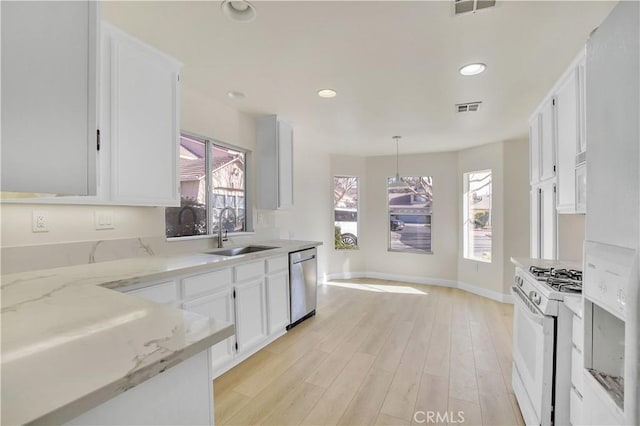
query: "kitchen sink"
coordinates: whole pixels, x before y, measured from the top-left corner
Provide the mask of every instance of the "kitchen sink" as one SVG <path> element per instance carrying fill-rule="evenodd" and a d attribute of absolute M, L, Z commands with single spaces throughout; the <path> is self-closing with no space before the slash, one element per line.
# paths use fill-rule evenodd
<path fill-rule="evenodd" d="M 272 246 L 266 246 L 250 245 L 248 246 L 218 250 L 206 252 L 208 254 L 224 256 L 230 257 L 235 256 L 251 253 L 274 249 L 279 248 Z"/>

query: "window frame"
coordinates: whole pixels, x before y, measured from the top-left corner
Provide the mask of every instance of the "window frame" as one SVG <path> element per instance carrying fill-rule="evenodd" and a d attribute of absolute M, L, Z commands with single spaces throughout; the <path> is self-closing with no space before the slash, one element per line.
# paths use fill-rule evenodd
<path fill-rule="evenodd" d="M 391 212 L 389 201 L 389 181 L 396 178 L 393 176 L 388 176 L 386 179 L 385 195 L 387 207 L 386 221 L 387 247 L 387 252 L 402 253 L 407 253 L 432 255 L 434 254 L 433 247 L 433 215 L 434 217 L 433 208 L 433 203 L 431 207 L 431 213 L 427 214 L 423 213 L 404 213 L 400 214 Z M 402 249 L 392 248 L 391 244 L 392 240 L 391 235 L 391 215 L 398 216 L 422 216 L 429 217 L 430 237 L 430 246 L 429 250 L 411 249 Z M 404 182 L 405 178 L 421 177 L 421 178 L 426 176 L 424 175 L 417 176 L 414 175 L 410 176 L 401 176 L 400 179 Z M 433 176 L 429 176 L 432 180 L 433 180 Z M 432 191 L 433 189 L 433 182 L 432 184 Z"/>
<path fill-rule="evenodd" d="M 332 199 L 335 191 L 335 184 L 336 178 L 355 178 L 357 183 L 357 198 L 356 213 L 357 217 L 356 222 L 356 234 L 357 242 L 354 247 L 350 248 L 335 248 L 335 233 L 334 236 L 334 240 L 333 249 L 336 251 L 345 251 L 360 250 L 360 239 L 359 235 L 360 227 L 360 186 L 361 180 L 359 176 L 351 175 L 339 174 L 335 174 L 332 178 Z M 334 204 L 332 210 L 333 225 L 334 233 L 336 224 L 335 215 L 336 210 L 335 203 L 335 198 L 333 201 Z"/>
<path fill-rule="evenodd" d="M 491 234 L 490 258 L 486 259 L 474 256 L 469 254 L 470 246 L 469 247 L 470 238 L 471 222 L 469 216 L 469 204 L 470 190 L 469 179 L 472 174 L 476 174 L 489 173 L 491 181 L 490 192 L 491 196 L 489 210 L 489 216 L 492 217 L 493 205 L 493 173 L 492 168 L 486 168 L 488 169 L 475 170 L 467 172 L 463 172 L 462 211 L 463 227 L 462 232 L 463 236 L 462 247 L 462 255 L 463 259 L 473 261 L 492 264 L 493 258 L 493 231 Z"/>
<path fill-rule="evenodd" d="M 192 132 L 181 130 L 179 136 L 183 136 L 201 141 L 205 144 L 205 205 L 206 233 L 197 235 L 166 237 L 166 218 L 165 221 L 165 239 L 168 241 L 183 241 L 191 239 L 197 239 L 214 238 L 218 235 L 213 229 L 213 219 L 214 199 L 212 191 L 212 181 L 211 174 L 213 170 L 213 164 L 212 147 L 215 146 L 240 152 L 244 154 L 244 170 L 243 174 L 244 186 L 244 202 L 242 207 L 236 206 L 236 209 L 243 208 L 245 213 L 245 227 L 244 231 L 228 231 L 228 235 L 238 236 L 254 234 L 252 208 L 248 208 L 252 200 L 252 192 L 250 191 L 249 182 L 251 182 L 250 167 L 252 156 L 249 150 L 208 137 L 203 136 Z M 180 167 L 178 167 L 178 182 L 180 182 Z M 180 199 L 182 203 L 182 194 L 180 194 Z"/>

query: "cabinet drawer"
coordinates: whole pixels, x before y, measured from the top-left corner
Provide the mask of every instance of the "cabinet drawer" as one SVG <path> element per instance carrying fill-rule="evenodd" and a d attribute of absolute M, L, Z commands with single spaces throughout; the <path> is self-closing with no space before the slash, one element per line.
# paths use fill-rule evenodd
<path fill-rule="evenodd" d="M 573 344 L 577 347 L 579 351 L 583 352 L 583 342 L 584 338 L 583 325 L 583 320 L 574 314 L 573 318 L 572 331 L 572 340 Z"/>
<path fill-rule="evenodd" d="M 231 273 L 230 269 L 225 269 L 181 279 L 182 280 L 182 292 L 185 299 L 208 293 L 214 292 L 222 287 L 230 285 L 231 281 Z"/>
<path fill-rule="evenodd" d="M 572 384 L 577 390 L 580 394 L 583 394 L 583 354 L 574 347 L 572 350 L 571 376 Z"/>
<path fill-rule="evenodd" d="M 177 292 L 176 283 L 172 280 L 167 282 L 163 282 L 139 289 L 127 292 L 125 293 L 146 299 L 161 304 L 170 305 L 177 302 Z"/>
<path fill-rule="evenodd" d="M 265 270 L 265 263 L 263 260 L 242 265 L 240 265 L 235 267 L 235 281 L 240 282 L 248 280 L 253 278 L 260 277 L 264 276 Z"/>
<path fill-rule="evenodd" d="M 582 415 L 583 409 L 583 405 L 582 396 L 578 395 L 575 389 L 571 387 L 570 394 L 570 423 L 574 426 L 583 425 Z"/>
<path fill-rule="evenodd" d="M 282 256 L 280 257 L 272 258 L 266 260 L 266 270 L 267 274 L 278 272 L 284 270 L 288 268 L 288 256 Z"/>

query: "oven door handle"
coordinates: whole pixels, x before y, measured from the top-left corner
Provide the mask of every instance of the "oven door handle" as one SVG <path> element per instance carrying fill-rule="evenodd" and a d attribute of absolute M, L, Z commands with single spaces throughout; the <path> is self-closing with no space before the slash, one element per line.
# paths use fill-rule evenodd
<path fill-rule="evenodd" d="M 543 324 L 544 315 L 536 309 L 528 305 L 526 301 L 526 296 L 522 292 L 522 291 L 515 287 L 512 287 L 512 291 L 514 294 L 514 299 L 515 303 L 520 309 L 529 319 L 537 324 L 542 326 Z"/>

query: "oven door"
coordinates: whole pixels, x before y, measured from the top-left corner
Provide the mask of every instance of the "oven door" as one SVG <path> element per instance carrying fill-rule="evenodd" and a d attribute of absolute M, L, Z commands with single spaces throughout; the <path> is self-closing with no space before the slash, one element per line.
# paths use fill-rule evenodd
<path fill-rule="evenodd" d="M 553 425 L 553 392 L 554 370 L 555 318 L 551 316 L 545 316 L 519 289 L 514 287 L 512 291 L 514 298 L 513 357 L 513 365 L 512 384 L 524 419 L 527 425 Z"/>

